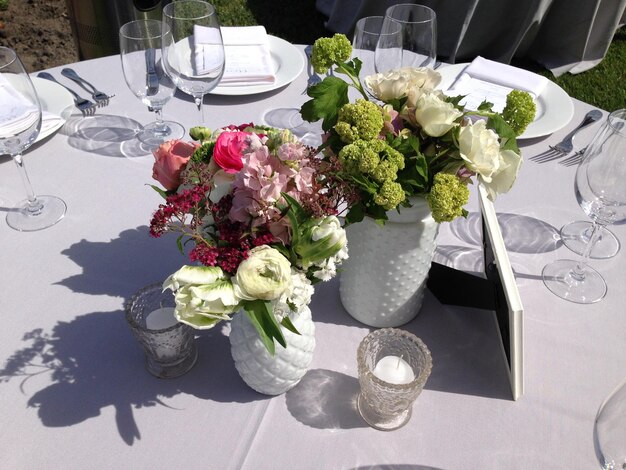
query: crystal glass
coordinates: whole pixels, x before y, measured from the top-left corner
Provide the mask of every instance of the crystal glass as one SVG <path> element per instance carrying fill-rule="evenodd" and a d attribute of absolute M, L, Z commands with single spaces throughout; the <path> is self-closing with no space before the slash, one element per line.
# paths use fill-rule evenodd
<path fill-rule="evenodd" d="M 361 18 L 356 23 L 352 42 L 353 52 L 353 56 L 359 58 L 362 62 L 361 74 L 365 76 L 377 73 L 376 60 L 377 47 L 381 32 L 384 20 L 384 16 L 371 16 Z M 386 55 L 390 52 L 386 49 L 398 44 L 401 48 L 401 24 L 395 23 L 388 28 L 387 36 L 392 36 L 382 43 L 386 46 L 377 51 L 380 54 Z M 379 59 L 381 62 L 384 57 Z"/>
<path fill-rule="evenodd" d="M 594 443 L 597 456 L 603 470 L 617 470 L 626 468 L 626 380 L 610 394 L 600 407 L 595 420 L 594 431 Z"/>
<path fill-rule="evenodd" d="M 172 79 L 178 89 L 192 96 L 200 112 L 200 120 L 204 123 L 203 105 L 203 96 L 217 86 L 222 77 L 224 71 L 225 59 L 224 47 L 217 15 L 213 6 L 207 2 L 196 0 L 179 0 L 166 5 L 163 10 L 163 42 L 162 46 L 165 71 Z"/>
<path fill-rule="evenodd" d="M 389 7 L 386 12 L 376 50 L 376 68 L 379 73 L 403 67 L 425 67 L 434 68 L 436 62 L 437 24 L 435 11 L 425 6 L 413 4 L 398 4 Z"/>
<path fill-rule="evenodd" d="M 35 195 L 23 161 L 23 152 L 31 146 L 36 140 L 41 128 L 42 112 L 40 101 L 33 85 L 20 60 L 14 50 L 6 47 L 0 47 L 0 90 L 3 106 L 0 107 L 0 154 L 10 154 L 17 167 L 28 197 L 7 213 L 6 220 L 11 228 L 21 231 L 37 231 L 51 226 L 57 223 L 66 214 L 66 203 L 58 197 L 47 195 Z"/>
<path fill-rule="evenodd" d="M 143 348 L 145 355 L 146 367 L 149 372 L 159 378 L 171 378 L 180 376 L 189 371 L 195 363 L 198 355 L 194 337 L 193 327 L 177 322 L 173 315 L 175 303 L 172 291 L 162 291 L 162 284 L 158 283 L 146 287 L 135 294 L 125 306 L 126 319 L 133 333 Z"/>
<path fill-rule="evenodd" d="M 119 30 L 120 54 L 124 76 L 129 89 L 151 110 L 156 113 L 156 121 L 144 126 L 137 136 L 140 141 L 151 147 L 156 147 L 166 141 L 183 137 L 185 130 L 181 124 L 171 121 L 164 121 L 162 117 L 162 110 L 164 106 L 172 97 L 176 88 L 169 76 L 164 72 L 161 56 L 162 21 L 154 20 L 138 20 L 124 24 Z"/>
<path fill-rule="evenodd" d="M 560 231 L 561 240 L 565 246 L 577 254 L 582 255 L 590 239 L 593 225 L 590 221 L 574 221 L 563 226 Z M 619 252 L 620 247 L 620 243 L 615 234 L 605 227 L 600 227 L 600 233 L 596 242 L 591 251 L 589 257 L 595 259 L 605 259 L 613 257 Z"/>
<path fill-rule="evenodd" d="M 570 260 L 558 260 L 545 266 L 542 273 L 544 283 L 551 291 L 560 297 L 576 303 L 593 303 L 602 299 L 607 291 L 607 284 L 599 273 L 588 265 L 590 255 L 601 233 L 599 228 L 626 219 L 626 186 L 623 182 L 626 178 L 626 110 L 617 110 L 609 115 L 608 119 L 589 145 L 577 170 L 575 181 L 575 193 L 577 201 L 586 214 L 592 221 L 592 230 L 581 260 L 576 261 Z"/>
<path fill-rule="evenodd" d="M 361 391 L 357 401 L 359 413 L 368 424 L 376 429 L 389 431 L 399 428 L 406 424 L 411 416 L 413 403 L 420 394 L 431 372 L 432 362 L 430 352 L 424 343 L 414 335 L 403 330 L 392 328 L 383 328 L 368 334 L 359 345 L 357 353 L 358 374 Z M 389 363 L 391 367 L 383 370 Z"/>

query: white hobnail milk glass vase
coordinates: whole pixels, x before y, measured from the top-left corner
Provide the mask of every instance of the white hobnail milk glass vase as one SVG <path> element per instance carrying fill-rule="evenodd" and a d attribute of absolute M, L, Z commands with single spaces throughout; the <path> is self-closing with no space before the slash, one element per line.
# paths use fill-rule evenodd
<path fill-rule="evenodd" d="M 361 222 L 347 227 L 347 235 L 350 257 L 343 262 L 340 278 L 340 298 L 345 309 L 354 318 L 360 322 L 372 327 L 396 327 L 408 323 L 419 313 L 423 299 L 428 275 L 436 247 L 436 237 L 439 225 L 432 217 L 429 206 L 423 197 L 415 197 L 410 200 L 412 208 L 401 208 L 400 214 L 394 210 L 387 213 L 389 219 L 383 227 L 367 217 Z"/>
<path fill-rule="evenodd" d="M 306 306 L 290 318 L 300 335 L 295 334 L 281 326 L 288 347 L 284 348 L 277 343 L 274 357 L 270 355 L 245 312 L 241 311 L 233 316 L 230 335 L 231 352 L 236 368 L 244 382 L 253 389 L 261 393 L 269 395 L 278 395 L 284 393 L 294 387 L 307 372 L 313 358 L 313 353 L 315 345 L 315 326 L 313 322 L 310 309 Z"/>

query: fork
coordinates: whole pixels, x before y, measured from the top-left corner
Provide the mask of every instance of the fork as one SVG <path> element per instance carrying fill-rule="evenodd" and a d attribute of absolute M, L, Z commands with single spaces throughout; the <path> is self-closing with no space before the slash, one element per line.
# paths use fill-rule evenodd
<path fill-rule="evenodd" d="M 73 96 L 74 101 L 75 105 L 81 112 L 85 116 L 90 116 L 95 114 L 95 111 L 98 105 L 80 96 L 70 88 L 57 81 L 52 75 L 46 72 L 40 72 L 37 76 L 41 78 L 49 80 L 54 82 L 60 85 L 70 92 Z"/>
<path fill-rule="evenodd" d="M 92 97 L 100 107 L 108 105 L 111 98 L 116 95 L 109 95 L 96 89 L 93 85 L 82 78 L 71 68 L 64 68 L 61 72 L 62 75 L 72 80 L 81 86 L 82 88 L 91 93 Z"/>
<path fill-rule="evenodd" d="M 312 45 L 305 46 L 305 53 L 308 59 L 307 64 L 307 71 L 308 75 L 307 88 L 315 85 L 321 82 L 322 78 L 316 73 L 311 63 Z"/>

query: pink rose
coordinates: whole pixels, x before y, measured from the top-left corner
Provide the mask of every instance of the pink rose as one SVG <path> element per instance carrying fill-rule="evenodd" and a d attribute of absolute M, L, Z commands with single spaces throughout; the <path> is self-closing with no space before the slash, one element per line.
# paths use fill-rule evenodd
<path fill-rule="evenodd" d="M 246 132 L 234 131 L 231 132 L 227 131 L 221 133 L 218 137 L 215 144 L 213 156 L 214 160 L 222 169 L 228 173 L 238 173 L 243 167 L 242 159 L 243 151 L 247 146 L 247 139 L 250 134 Z"/>
<path fill-rule="evenodd" d="M 155 158 L 155 162 L 153 166 L 153 178 L 159 181 L 166 190 L 176 190 L 180 184 L 180 175 L 190 157 L 193 153 L 200 145 L 198 144 L 185 142 L 181 140 L 173 140 L 162 143 L 153 153 Z"/>

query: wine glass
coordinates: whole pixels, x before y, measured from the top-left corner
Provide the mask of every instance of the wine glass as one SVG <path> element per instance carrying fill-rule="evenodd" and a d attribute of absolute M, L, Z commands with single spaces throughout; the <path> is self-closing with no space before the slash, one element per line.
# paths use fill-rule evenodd
<path fill-rule="evenodd" d="M 35 142 L 40 131 L 42 119 L 42 110 L 38 96 L 31 81 L 15 51 L 6 47 L 0 47 L 0 100 L 2 104 L 0 108 L 0 154 L 9 154 L 16 164 L 27 194 L 27 198 L 19 203 L 6 215 L 6 221 L 11 228 L 21 231 L 37 231 L 54 225 L 66 214 L 66 203 L 58 197 L 47 195 L 35 195 L 24 165 L 22 153 Z"/>
<path fill-rule="evenodd" d="M 616 470 L 626 468 L 626 381 L 625 381 L 612 392 L 602 404 L 599 409 L 595 420 L 594 431 L 594 445 L 598 459 L 604 470 Z"/>
<path fill-rule="evenodd" d="M 162 23 L 158 20 L 136 20 L 125 24 L 119 30 L 120 51 L 123 73 L 128 87 L 148 108 L 156 113 L 156 121 L 144 126 L 137 136 L 140 141 L 152 147 L 156 147 L 166 141 L 183 137 L 185 130 L 181 124 L 171 121 L 164 121 L 162 117 L 163 106 L 168 102 L 173 95 L 176 87 L 168 75 L 164 73 L 161 57 L 162 29 Z"/>
<path fill-rule="evenodd" d="M 560 238 L 564 245 L 575 253 L 582 255 L 586 246 L 589 242 L 592 230 L 592 223 L 588 221 L 572 221 L 564 226 L 560 229 Z M 620 251 L 620 243 L 615 234 L 605 227 L 601 227 L 599 237 L 590 254 L 590 258 L 599 259 L 605 259 L 613 257 Z"/>
<path fill-rule="evenodd" d="M 163 10 L 163 32 L 162 55 L 166 73 L 171 77 L 178 89 L 192 96 L 200 112 L 200 120 L 204 123 L 204 117 L 202 104 L 204 95 L 217 86 L 224 72 L 225 60 L 224 48 L 218 19 L 214 7 L 209 3 L 198 0 L 179 0 L 166 5 Z"/>
<path fill-rule="evenodd" d="M 376 67 L 378 72 L 382 72 L 403 67 L 423 67 L 434 68 L 436 61 L 436 52 L 437 32 L 436 15 L 434 11 L 426 6 L 413 4 L 399 4 L 389 7 L 386 11 L 376 51 Z"/>
<path fill-rule="evenodd" d="M 558 260 L 545 266 L 542 273 L 543 281 L 550 290 L 558 296 L 567 300 L 578 303 L 593 303 L 602 299 L 607 291 L 606 283 L 600 274 L 587 264 L 591 252 L 600 235 L 600 228 L 615 222 L 626 219 L 626 186 L 624 182 L 626 178 L 626 110 L 618 110 L 610 114 L 604 126 L 600 129 L 587 149 L 577 170 L 575 181 L 575 192 L 577 200 L 582 209 L 592 220 L 592 231 L 581 260 Z"/>

